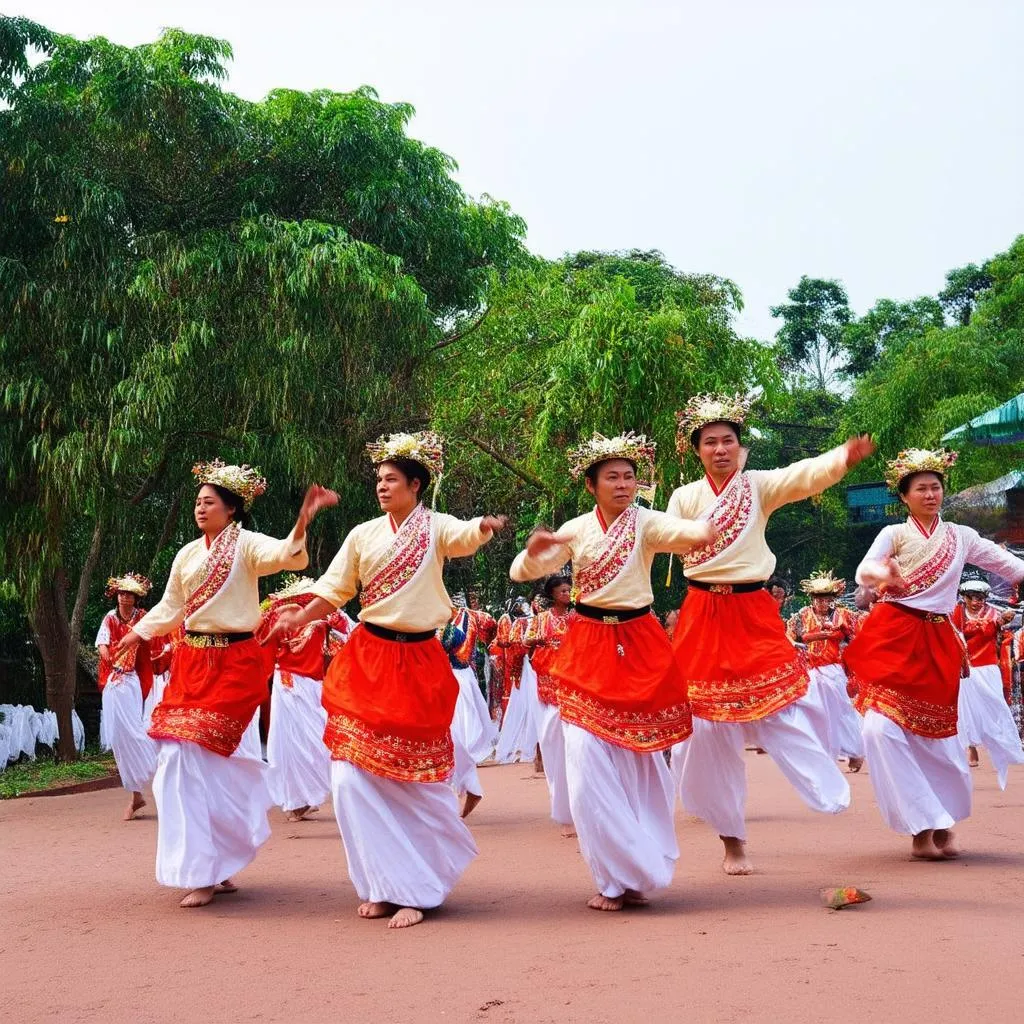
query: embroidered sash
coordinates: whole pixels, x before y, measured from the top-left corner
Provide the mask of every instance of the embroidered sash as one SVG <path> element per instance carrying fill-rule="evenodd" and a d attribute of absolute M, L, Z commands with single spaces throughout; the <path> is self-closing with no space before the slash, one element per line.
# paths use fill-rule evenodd
<path fill-rule="evenodd" d="M 753 487 L 746 473 L 739 473 L 718 497 L 711 509 L 699 517 L 713 521 L 720 532 L 711 544 L 693 549 L 683 557 L 684 569 L 707 567 L 724 556 L 728 549 L 743 537 L 755 519 Z"/>
<path fill-rule="evenodd" d="M 128 634 L 136 623 L 145 615 L 142 609 L 134 609 L 128 622 L 122 621 L 116 610 L 107 614 L 109 638 L 108 645 L 112 652 L 122 638 Z M 101 683 L 105 683 L 113 671 L 127 672 L 135 670 L 140 644 L 119 654 L 108 663 L 101 660 L 100 669 Z"/>
<path fill-rule="evenodd" d="M 903 573 L 908 585 L 900 590 L 889 589 L 879 597 L 881 601 L 900 601 L 920 594 L 936 585 L 957 561 L 959 546 L 958 532 L 950 524 L 942 523 L 940 527 L 925 544 L 917 565 Z"/>
<path fill-rule="evenodd" d="M 241 528 L 240 524 L 232 522 L 217 537 L 212 544 L 201 568 L 199 584 L 187 600 L 184 607 L 184 618 L 185 622 L 222 589 L 230 575 L 234 564 Z"/>
<path fill-rule="evenodd" d="M 362 587 L 359 598 L 361 607 L 368 608 L 400 590 L 414 578 L 426 562 L 428 553 L 432 546 L 432 518 L 429 510 L 421 502 L 405 520 L 396 533 L 384 556 L 385 565 Z"/>
<path fill-rule="evenodd" d="M 602 546 L 594 561 L 577 569 L 574 582 L 574 591 L 582 598 L 592 594 L 611 583 L 627 563 L 634 550 L 637 538 L 638 506 L 631 505 L 617 517 L 605 534 Z"/>

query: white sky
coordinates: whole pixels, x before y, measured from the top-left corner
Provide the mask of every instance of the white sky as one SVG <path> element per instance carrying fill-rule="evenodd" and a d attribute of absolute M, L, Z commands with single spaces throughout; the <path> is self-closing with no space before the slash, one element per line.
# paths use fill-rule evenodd
<path fill-rule="evenodd" d="M 699 2 L 528 0 L 338 0 L 334 3 L 140 0 L 8 0 L 7 9 L 76 36 L 103 35 L 125 45 L 148 41 L 165 25 L 227 38 L 236 53 L 228 88 L 254 100 L 274 87 L 350 89 L 371 83 L 385 101 L 409 101 L 418 109 L 411 133 L 455 157 L 466 191 L 505 199 L 529 222 L 529 247 L 550 258 L 575 249 L 658 248 L 680 269 L 726 275 L 738 282 L 748 303 L 739 328 L 766 339 L 778 328 L 768 311 L 803 274 L 842 279 L 857 313 L 881 297 L 908 298 L 940 290 L 946 270 L 1003 251 L 1024 228 L 1024 5 L 1017 0 L 706 0 Z"/>

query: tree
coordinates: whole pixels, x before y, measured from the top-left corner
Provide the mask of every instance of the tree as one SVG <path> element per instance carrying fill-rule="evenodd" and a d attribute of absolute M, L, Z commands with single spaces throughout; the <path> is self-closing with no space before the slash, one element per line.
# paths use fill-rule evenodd
<path fill-rule="evenodd" d="M 343 511 L 353 517 L 367 510 L 362 447 L 368 436 L 423 413 L 413 379 L 445 337 L 445 327 L 477 313 L 490 280 L 522 258 L 523 223 L 501 203 L 470 201 L 451 177 L 451 160 L 403 134 L 412 108 L 380 103 L 368 88 L 352 94 L 278 92 L 253 105 L 220 89 L 231 48 L 221 41 L 169 29 L 154 43 L 134 48 L 61 36 L 24 19 L 0 18 L 0 150 L 5 218 L 0 223 L 0 355 L 6 374 L 0 390 L 0 533 L 6 566 L 24 599 L 43 660 L 48 703 L 59 714 L 61 756 L 73 756 L 70 723 L 77 651 L 97 570 L 153 557 L 165 571 L 171 548 L 191 532 L 183 522 L 191 463 L 212 454 L 262 465 L 273 487 L 258 514 L 266 529 L 286 529 L 303 485 L 315 478 L 342 483 Z"/>
<path fill-rule="evenodd" d="M 960 326 L 966 326 L 970 323 L 972 314 L 977 304 L 979 296 L 991 286 L 992 279 L 986 268 L 971 264 L 949 271 L 946 276 L 946 286 L 939 294 L 938 298 L 943 308 Z"/>
<path fill-rule="evenodd" d="M 843 346 L 844 331 L 851 319 L 846 291 L 838 281 L 805 277 L 801 277 L 799 284 L 788 292 L 789 303 L 771 307 L 771 315 L 784 321 L 776 335 L 781 366 L 788 372 L 805 379 L 823 391 L 837 385 L 845 360 Z"/>
<path fill-rule="evenodd" d="M 848 378 L 856 378 L 869 371 L 888 347 L 899 345 L 911 337 L 917 337 L 933 329 L 940 329 L 945 326 L 943 307 L 937 299 L 928 296 L 907 302 L 898 302 L 882 298 L 863 316 L 848 324 L 843 333 L 843 347 L 847 354 L 847 361 L 842 373 Z"/>

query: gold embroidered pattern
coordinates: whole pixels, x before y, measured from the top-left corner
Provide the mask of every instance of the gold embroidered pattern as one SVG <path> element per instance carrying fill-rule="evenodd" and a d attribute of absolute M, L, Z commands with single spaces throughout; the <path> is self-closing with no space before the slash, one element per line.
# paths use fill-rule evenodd
<path fill-rule="evenodd" d="M 688 680 L 689 696 L 694 715 L 707 720 L 738 723 L 756 721 L 782 710 L 806 694 L 809 686 L 808 677 L 794 650 L 793 660 L 771 671 L 740 679 L 710 680 Z"/>
<path fill-rule="evenodd" d="M 360 594 L 360 607 L 367 608 L 390 596 L 399 590 L 411 580 L 421 565 L 430 545 L 432 519 L 429 511 L 421 502 L 400 527 L 386 553 L 384 567 L 365 584 Z"/>
<path fill-rule="evenodd" d="M 559 702 L 558 697 L 558 683 L 554 676 L 546 673 L 537 675 L 537 693 L 539 701 L 557 707 Z"/>
<path fill-rule="evenodd" d="M 454 750 L 449 730 L 429 740 L 414 740 L 374 730 L 359 719 L 339 713 L 329 715 L 323 739 L 330 752 L 332 759 L 348 761 L 375 775 L 401 782 L 429 783 L 447 781 L 454 769 Z"/>
<path fill-rule="evenodd" d="M 238 746 L 248 722 L 235 719 L 222 713 L 198 707 L 167 706 L 160 703 L 152 712 L 152 723 L 148 733 L 151 738 L 193 742 L 223 756 L 230 756 Z"/>
<path fill-rule="evenodd" d="M 200 583 L 185 603 L 184 615 L 185 621 L 222 588 L 230 573 L 236 553 L 241 528 L 240 524 L 232 522 L 220 533 L 211 546 L 202 567 Z"/>
<path fill-rule="evenodd" d="M 692 734 L 692 717 L 690 704 L 685 701 L 653 712 L 631 711 L 613 707 L 578 689 L 563 683 L 558 688 L 558 704 L 563 722 L 573 724 L 614 745 L 640 752 L 660 751 L 686 739 Z"/>
<path fill-rule="evenodd" d="M 712 543 L 692 550 L 682 557 L 685 569 L 697 568 L 717 556 L 736 541 L 746 528 L 753 510 L 753 488 L 746 474 L 741 472 L 735 481 L 718 499 L 712 510 L 710 518 L 719 529 L 718 535 Z"/>
<path fill-rule="evenodd" d="M 626 564 L 635 546 L 637 533 L 638 507 L 632 504 L 618 516 L 605 535 L 603 546 L 596 559 L 588 565 L 579 568 L 576 572 L 574 582 L 574 590 L 582 599 L 610 584 Z"/>
<path fill-rule="evenodd" d="M 957 734 L 958 710 L 956 700 L 950 705 L 940 704 L 911 697 L 892 688 L 864 682 L 855 701 L 856 708 L 863 714 L 868 710 L 874 710 L 911 732 L 922 737 L 939 739 L 952 737 Z"/>

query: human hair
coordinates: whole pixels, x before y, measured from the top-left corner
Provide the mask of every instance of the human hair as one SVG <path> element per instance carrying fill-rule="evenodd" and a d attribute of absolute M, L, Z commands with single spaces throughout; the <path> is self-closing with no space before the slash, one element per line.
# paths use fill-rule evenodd
<path fill-rule="evenodd" d="M 707 423 L 692 431 L 690 437 L 690 442 L 691 446 L 695 451 L 698 449 L 702 430 L 709 426 L 715 425 L 713 423 Z M 742 442 L 742 428 L 740 424 L 730 421 L 723 420 L 713 422 L 718 423 L 722 423 L 732 429 L 736 437 L 738 442 Z"/>
<path fill-rule="evenodd" d="M 599 468 L 604 464 L 609 461 L 619 460 L 628 462 L 632 468 L 635 474 L 637 470 L 637 465 L 635 461 L 621 456 L 614 456 L 613 458 L 601 460 L 588 467 L 585 471 L 585 477 L 595 487 L 597 483 Z"/>
<path fill-rule="evenodd" d="M 410 484 L 414 480 L 419 480 L 420 486 L 417 495 L 418 499 L 423 500 L 431 484 L 431 473 L 424 465 L 417 461 L 406 457 L 397 456 L 385 461 L 394 466 L 406 479 Z"/>
<path fill-rule="evenodd" d="M 944 490 L 945 490 L 945 479 L 944 475 L 933 470 L 919 470 L 921 471 L 909 474 L 901 479 L 897 484 L 898 492 L 901 496 L 905 497 L 908 492 L 912 481 L 918 476 L 927 473 L 937 477 Z"/>
<path fill-rule="evenodd" d="M 251 517 L 245 508 L 245 501 L 240 495 L 218 484 L 211 483 L 209 484 L 232 513 L 232 519 L 246 529 L 251 527 Z"/>
<path fill-rule="evenodd" d="M 551 601 L 554 590 L 561 585 L 571 585 L 571 581 L 567 576 L 555 575 L 546 580 L 543 587 L 543 596 Z"/>
<path fill-rule="evenodd" d="M 765 588 L 770 592 L 776 587 L 780 588 L 785 592 L 788 597 L 789 593 L 789 586 L 786 580 L 782 577 L 778 575 L 772 575 L 765 584 Z"/>

